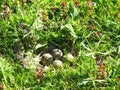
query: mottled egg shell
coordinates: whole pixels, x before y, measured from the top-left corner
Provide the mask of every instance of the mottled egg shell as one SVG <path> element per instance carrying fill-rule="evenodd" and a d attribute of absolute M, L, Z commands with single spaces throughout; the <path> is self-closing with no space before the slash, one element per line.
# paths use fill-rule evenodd
<path fill-rule="evenodd" d="M 70 60 L 74 59 L 74 57 L 71 53 L 67 53 L 69 54 L 64 55 L 62 59 L 62 61 L 66 61 L 67 60 L 72 61 Z"/>
<path fill-rule="evenodd" d="M 59 49 L 54 49 L 52 53 L 52 54 L 55 60 L 56 59 L 61 59 L 61 58 L 63 55 L 62 51 Z"/>
<path fill-rule="evenodd" d="M 53 66 L 58 68 L 62 66 L 62 61 L 60 60 L 56 60 L 53 62 Z"/>
<path fill-rule="evenodd" d="M 43 65 L 48 65 L 52 63 L 53 61 L 53 56 L 51 54 L 47 53 L 46 53 L 42 55 L 41 61 Z"/>

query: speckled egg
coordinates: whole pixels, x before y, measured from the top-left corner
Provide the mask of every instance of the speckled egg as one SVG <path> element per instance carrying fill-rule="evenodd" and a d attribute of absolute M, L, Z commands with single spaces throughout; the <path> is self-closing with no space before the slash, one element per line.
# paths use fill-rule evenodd
<path fill-rule="evenodd" d="M 62 51 L 59 49 L 53 49 L 53 50 L 52 54 L 54 59 L 61 59 L 61 58 L 63 55 Z"/>

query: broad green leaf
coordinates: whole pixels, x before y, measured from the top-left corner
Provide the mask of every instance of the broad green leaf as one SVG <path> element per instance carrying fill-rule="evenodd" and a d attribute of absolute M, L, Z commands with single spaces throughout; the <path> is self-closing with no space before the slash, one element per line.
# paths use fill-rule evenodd
<path fill-rule="evenodd" d="M 62 27 L 62 29 L 66 27 L 70 32 L 71 35 L 75 38 L 77 38 L 77 36 L 71 24 L 66 24 L 66 25 Z"/>
<path fill-rule="evenodd" d="M 76 7 L 73 7 L 74 10 L 73 17 L 74 20 L 78 19 L 78 11 Z"/>
<path fill-rule="evenodd" d="M 48 44 L 40 44 L 36 45 L 35 49 L 36 49 L 46 46 Z"/>

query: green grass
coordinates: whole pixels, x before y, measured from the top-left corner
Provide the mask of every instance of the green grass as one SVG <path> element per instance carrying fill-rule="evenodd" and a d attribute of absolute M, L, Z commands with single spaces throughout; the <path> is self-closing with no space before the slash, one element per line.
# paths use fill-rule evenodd
<path fill-rule="evenodd" d="M 87 0 L 76 0 L 76 5 L 74 0 L 20 0 L 4 0 L 0 2 L 0 88 L 4 87 L 5 90 L 60 90 L 58 89 L 65 90 L 119 90 L 120 86 L 120 27 L 120 0 L 89 0 L 92 2 L 87 2 Z M 36 57 L 39 53 L 43 52 L 48 49 L 52 48 L 52 47 L 61 49 L 63 52 L 65 54 L 69 52 L 73 54 L 75 58 L 71 61 L 64 62 L 62 67 L 57 69 L 52 66 L 52 65 L 48 67 L 51 68 L 44 73 L 44 77 L 38 78 L 36 74 L 35 69 L 26 69 L 22 64 L 21 60 L 18 59 L 18 54 L 23 56 L 22 60 L 32 60 L 32 58 Z M 95 57 L 100 59 L 99 60 L 105 64 L 102 71 L 107 73 L 107 75 L 103 74 L 98 78 L 98 73 L 100 73 L 99 65 L 96 64 L 97 59 Z"/>

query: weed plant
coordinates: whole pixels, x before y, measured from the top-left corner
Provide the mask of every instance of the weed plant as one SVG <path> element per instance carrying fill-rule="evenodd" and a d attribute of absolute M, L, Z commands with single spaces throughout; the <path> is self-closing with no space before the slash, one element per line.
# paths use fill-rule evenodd
<path fill-rule="evenodd" d="M 11 90 L 71 90 L 119 90 L 120 86 L 120 0 L 1 0 L 0 3 L 0 89 Z M 65 62 L 61 68 L 57 69 L 53 68 L 53 66 L 50 66 L 50 70 L 46 71 L 44 76 L 41 81 L 31 69 L 27 69 L 24 67 L 19 59 L 26 57 L 31 57 L 26 53 L 30 52 L 33 57 L 37 55 L 47 49 L 52 47 L 61 49 L 64 54 L 69 52 L 73 54 L 75 58 L 72 62 Z M 24 57 L 20 57 L 21 54 Z"/>

